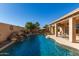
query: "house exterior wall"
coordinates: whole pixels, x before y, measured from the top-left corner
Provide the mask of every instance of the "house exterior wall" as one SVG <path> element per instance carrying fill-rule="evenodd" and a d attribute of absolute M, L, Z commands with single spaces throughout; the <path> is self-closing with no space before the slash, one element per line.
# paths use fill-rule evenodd
<path fill-rule="evenodd" d="M 0 24 L 0 43 L 6 40 L 6 39 L 12 32 L 19 31 L 25 29 L 22 27 L 20 27 L 12 25 L 1 23 Z"/>

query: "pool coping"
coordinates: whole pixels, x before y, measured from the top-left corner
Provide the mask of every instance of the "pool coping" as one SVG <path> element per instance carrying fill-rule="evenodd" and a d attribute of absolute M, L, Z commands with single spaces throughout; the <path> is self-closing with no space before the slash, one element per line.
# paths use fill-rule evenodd
<path fill-rule="evenodd" d="M 57 37 L 56 39 L 54 35 L 54 37 L 51 35 L 46 35 L 46 38 L 50 38 L 52 39 L 61 46 L 66 49 L 74 52 L 78 54 L 77 57 L 79 54 L 79 49 L 76 48 L 68 45 L 66 44 L 64 44 L 60 43 L 57 39 L 56 41 Z M 51 37 L 51 36 L 52 36 L 53 37 Z"/>
<path fill-rule="evenodd" d="M 11 42 L 7 44 L 0 48 L 0 52 L 1 51 L 10 46 L 15 43 L 15 41 L 11 41 Z"/>

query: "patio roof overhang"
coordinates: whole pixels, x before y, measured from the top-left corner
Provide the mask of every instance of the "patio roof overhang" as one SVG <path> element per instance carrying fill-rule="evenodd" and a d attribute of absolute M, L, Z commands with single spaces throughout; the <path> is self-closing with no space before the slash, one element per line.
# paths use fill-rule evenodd
<path fill-rule="evenodd" d="M 73 17 L 79 16 L 79 8 L 76 9 L 69 13 L 65 15 L 54 21 L 49 25 L 51 25 L 63 20 L 67 20 L 67 18 L 71 17 L 75 16 Z"/>

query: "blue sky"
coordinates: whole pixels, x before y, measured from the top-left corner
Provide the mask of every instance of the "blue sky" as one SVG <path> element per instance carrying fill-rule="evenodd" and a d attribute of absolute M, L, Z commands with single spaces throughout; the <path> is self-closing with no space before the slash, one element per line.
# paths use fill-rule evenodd
<path fill-rule="evenodd" d="M 25 3 L 27 4 L 19 3 L 20 4 L 15 3 L 13 4 L 0 4 L 0 22 L 11 24 L 20 26 L 24 26 L 26 22 L 31 22 L 29 21 L 34 22 L 39 22 L 41 26 L 41 27 L 45 25 L 45 24 L 49 24 L 55 20 L 59 18 L 65 14 L 66 14 L 71 11 L 79 7 L 79 4 L 75 4 L 77 3 L 73 4 L 75 3 L 70 4 L 72 3 L 65 3 L 67 4 L 63 3 L 64 4 L 60 3 L 61 4 L 55 3 L 48 3 L 50 4 L 46 3 L 41 3 L 43 4 L 39 3 L 40 4 L 36 3 L 37 4 L 31 3 Z"/>

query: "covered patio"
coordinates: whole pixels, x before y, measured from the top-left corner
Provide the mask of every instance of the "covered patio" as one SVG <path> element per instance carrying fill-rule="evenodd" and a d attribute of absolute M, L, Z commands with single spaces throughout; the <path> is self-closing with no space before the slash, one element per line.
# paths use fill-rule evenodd
<path fill-rule="evenodd" d="M 55 21 L 51 24 L 50 23 L 49 30 L 53 36 L 54 35 L 56 37 L 60 37 L 70 41 L 70 42 L 74 43 L 78 43 L 79 41 L 79 9 L 77 9 L 73 11 L 68 14 L 67 14 Z"/>

